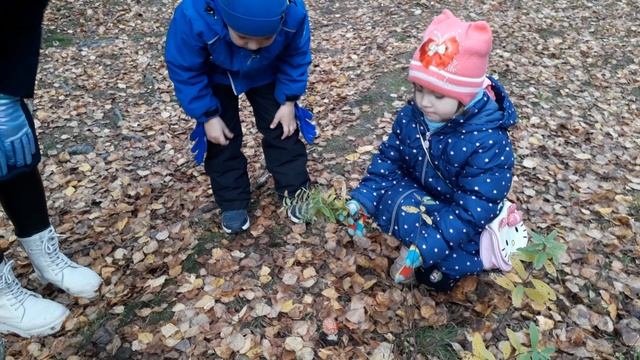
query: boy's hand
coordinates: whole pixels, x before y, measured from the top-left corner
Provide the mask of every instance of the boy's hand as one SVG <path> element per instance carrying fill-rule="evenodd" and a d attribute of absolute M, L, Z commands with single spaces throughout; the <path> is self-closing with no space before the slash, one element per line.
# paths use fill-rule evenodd
<path fill-rule="evenodd" d="M 208 140 L 215 144 L 224 145 L 222 146 L 228 145 L 230 139 L 234 138 L 234 135 L 227 127 L 222 119 L 218 115 L 208 121 L 204 125 L 205 131 Z"/>
<path fill-rule="evenodd" d="M 297 127 L 297 123 L 295 117 L 295 102 L 287 102 L 280 106 L 274 117 L 274 119 L 270 126 L 271 129 L 273 129 L 280 123 L 283 128 L 283 134 L 281 138 L 282 140 L 294 133 Z"/>

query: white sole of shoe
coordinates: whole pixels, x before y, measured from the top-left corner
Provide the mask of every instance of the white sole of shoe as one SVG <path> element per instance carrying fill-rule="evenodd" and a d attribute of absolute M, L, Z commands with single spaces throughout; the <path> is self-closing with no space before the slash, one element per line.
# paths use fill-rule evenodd
<path fill-rule="evenodd" d="M 291 209 L 289 209 L 287 213 L 290 220 L 296 224 L 300 224 L 304 223 L 304 221 L 293 216 L 291 212 Z"/>
<path fill-rule="evenodd" d="M 250 221 L 248 218 L 247 221 L 242 227 L 241 230 L 234 232 L 236 233 L 247 230 L 250 226 Z M 224 232 L 228 234 L 230 234 L 235 233 L 229 229 L 227 229 L 221 222 L 221 226 Z"/>
<path fill-rule="evenodd" d="M 39 329 L 35 329 L 26 331 L 9 325 L 4 324 L 0 324 L 0 333 L 5 334 L 9 333 L 13 333 L 18 335 L 24 338 L 28 338 L 34 336 L 45 336 L 50 335 L 59 331 L 65 320 L 70 313 L 68 309 L 64 314 L 53 322 Z"/>
<path fill-rule="evenodd" d="M 55 284 L 48 281 L 43 277 L 36 271 L 35 270 L 36 276 L 42 284 L 46 285 L 50 283 L 56 287 L 64 291 L 68 294 L 75 297 L 85 298 L 85 299 L 89 300 L 93 299 L 98 296 L 98 290 L 101 284 L 102 283 L 99 284 L 97 288 L 86 292 L 73 292 L 68 289 L 63 288 L 58 286 Z"/>

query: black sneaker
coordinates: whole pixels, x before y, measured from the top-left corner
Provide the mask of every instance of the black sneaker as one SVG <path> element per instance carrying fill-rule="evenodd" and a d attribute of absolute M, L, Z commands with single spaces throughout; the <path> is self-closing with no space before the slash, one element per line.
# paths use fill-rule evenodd
<path fill-rule="evenodd" d="M 300 224 L 306 222 L 305 216 L 303 212 L 303 208 L 301 205 L 297 204 L 298 205 L 292 205 L 288 210 L 288 215 L 291 221 L 297 224 Z"/>
<path fill-rule="evenodd" d="M 247 212 L 244 208 L 239 210 L 232 210 L 226 211 L 222 213 L 222 226 L 223 230 L 227 233 L 237 233 L 248 229 L 250 225 L 249 217 Z"/>

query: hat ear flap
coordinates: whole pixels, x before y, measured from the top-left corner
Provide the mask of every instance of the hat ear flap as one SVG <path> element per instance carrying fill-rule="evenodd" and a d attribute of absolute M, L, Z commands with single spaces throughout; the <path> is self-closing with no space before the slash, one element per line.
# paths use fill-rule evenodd
<path fill-rule="evenodd" d="M 429 25 L 426 30 L 423 34 L 423 42 L 428 39 L 427 38 L 427 34 L 431 34 L 435 28 L 439 26 L 443 23 L 447 21 L 452 19 L 456 19 L 455 15 L 449 10 L 448 9 L 444 9 L 441 14 L 435 17 Z"/>
<path fill-rule="evenodd" d="M 473 43 L 479 41 L 485 44 L 488 42 L 490 45 L 492 42 L 492 31 L 488 23 L 484 21 L 479 21 L 470 23 L 467 33 L 468 39 Z"/>

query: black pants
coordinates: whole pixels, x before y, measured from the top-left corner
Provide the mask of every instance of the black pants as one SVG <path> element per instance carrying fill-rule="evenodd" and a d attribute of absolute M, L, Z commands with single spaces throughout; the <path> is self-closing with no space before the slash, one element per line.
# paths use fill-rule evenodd
<path fill-rule="evenodd" d="M 14 225 L 15 232 L 16 236 L 22 238 L 29 237 L 45 230 L 50 226 L 48 214 L 45 194 L 42 181 L 38 169 L 34 168 L 28 172 L 19 173 L 7 180 L 0 181 L 0 202 L 6 214 Z M 3 255 L 0 251 L 0 261 L 2 261 Z"/>
<path fill-rule="evenodd" d="M 247 169 L 247 160 L 241 151 L 242 141 L 242 131 L 238 105 L 238 99 L 230 86 L 216 85 L 212 87 L 214 94 L 220 103 L 220 116 L 234 136 L 226 146 L 215 144 L 208 142 L 205 170 L 210 177 L 213 193 L 216 201 L 222 211 L 242 209 L 247 209 L 250 201 L 250 184 Z M 246 95 L 253 109 L 257 128 L 263 134 L 262 145 L 265 156 L 267 170 L 273 175 L 276 191 L 280 197 L 286 192 L 292 196 L 301 188 L 307 186 L 309 179 L 306 167 L 307 155 L 305 146 L 299 138 L 298 129 L 289 137 L 281 139 L 283 132 L 282 126 L 278 125 L 274 130 L 269 128 L 280 105 L 274 97 L 275 85 L 272 83 L 247 90 Z"/>
<path fill-rule="evenodd" d="M 421 266 L 415 269 L 416 281 L 421 284 L 425 285 L 431 289 L 440 292 L 450 292 L 458 281 L 446 273 L 441 272 L 434 267 L 426 269 Z M 435 271 L 440 276 L 433 276 Z"/>

